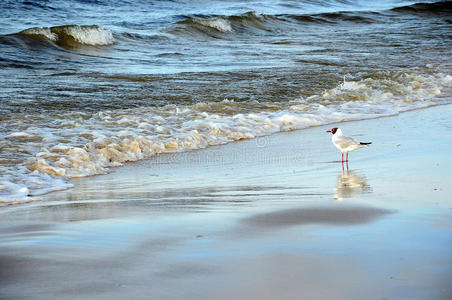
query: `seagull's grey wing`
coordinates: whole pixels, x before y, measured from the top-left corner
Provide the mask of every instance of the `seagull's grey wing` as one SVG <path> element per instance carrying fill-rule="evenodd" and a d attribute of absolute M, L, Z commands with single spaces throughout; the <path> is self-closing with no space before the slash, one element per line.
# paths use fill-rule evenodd
<path fill-rule="evenodd" d="M 349 137 L 343 136 L 339 136 L 335 141 L 335 142 L 338 146 L 342 148 L 346 148 L 351 146 L 354 145 L 358 145 L 359 143 L 359 142 Z"/>

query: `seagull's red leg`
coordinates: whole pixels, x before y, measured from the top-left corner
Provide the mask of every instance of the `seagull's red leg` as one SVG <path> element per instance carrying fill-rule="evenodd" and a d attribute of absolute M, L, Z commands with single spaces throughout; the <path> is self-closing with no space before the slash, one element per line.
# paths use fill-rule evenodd
<path fill-rule="evenodd" d="M 348 162 L 348 157 L 349 153 L 347 151 L 346 158 L 346 162 Z"/>
<path fill-rule="evenodd" d="M 344 162 L 344 155 L 342 151 L 342 162 Z"/>

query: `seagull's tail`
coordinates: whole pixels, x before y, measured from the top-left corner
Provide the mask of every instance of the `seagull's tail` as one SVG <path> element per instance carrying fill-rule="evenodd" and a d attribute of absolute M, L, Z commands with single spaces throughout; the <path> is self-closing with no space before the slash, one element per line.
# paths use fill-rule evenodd
<path fill-rule="evenodd" d="M 360 145 L 364 147 L 366 147 L 371 144 L 373 143 L 370 142 L 360 142 Z"/>

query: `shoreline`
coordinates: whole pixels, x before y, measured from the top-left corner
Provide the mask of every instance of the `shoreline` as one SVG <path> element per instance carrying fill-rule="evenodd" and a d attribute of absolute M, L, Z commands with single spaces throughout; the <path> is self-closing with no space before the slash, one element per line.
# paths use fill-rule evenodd
<path fill-rule="evenodd" d="M 441 105 L 407 112 L 394 116 L 339 123 L 346 135 L 373 142 L 371 147 L 350 153 L 349 167 L 342 170 L 339 153 L 331 143 L 331 136 L 324 132 L 330 125 L 280 133 L 199 150 L 158 156 L 113 169 L 110 174 L 74 179 L 74 188 L 45 195 L 43 201 L 3 207 L 0 211 L 0 261 L 2 265 L 0 297 L 10 298 L 65 299 L 87 298 L 106 299 L 134 298 L 207 299 L 253 298 L 380 299 L 384 298 L 445 299 L 452 296 L 452 289 L 447 279 L 452 276 L 451 235 L 452 206 L 450 180 L 450 138 L 452 105 Z"/>

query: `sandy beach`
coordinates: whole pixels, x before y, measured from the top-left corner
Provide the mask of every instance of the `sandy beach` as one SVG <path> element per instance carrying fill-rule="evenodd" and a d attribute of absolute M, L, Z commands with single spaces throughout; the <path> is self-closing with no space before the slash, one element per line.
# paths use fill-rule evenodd
<path fill-rule="evenodd" d="M 331 143 L 331 136 L 325 132 L 331 125 L 288 132 L 182 153 L 166 154 L 113 169 L 110 174 L 74 179 L 74 189 L 47 194 L 40 201 L 0 207 L 0 299 L 452 299 L 452 139 L 452 104 L 403 113 L 390 117 L 337 124 L 348 135 L 373 144 L 368 148 L 352 152 L 348 166 L 340 163 L 340 154 Z"/>

